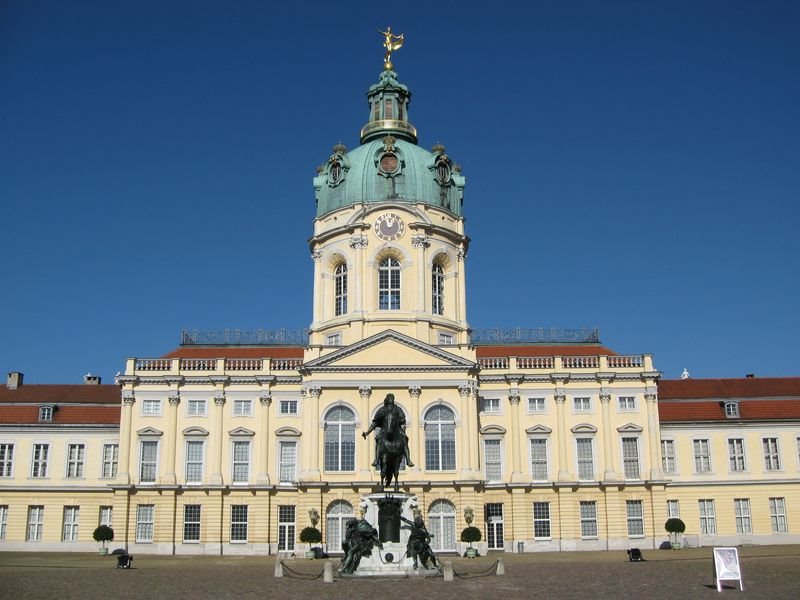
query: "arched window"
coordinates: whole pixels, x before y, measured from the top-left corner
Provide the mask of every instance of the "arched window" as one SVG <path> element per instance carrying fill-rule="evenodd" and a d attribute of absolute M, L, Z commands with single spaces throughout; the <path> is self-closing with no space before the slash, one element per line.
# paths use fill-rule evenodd
<path fill-rule="evenodd" d="M 441 264 L 433 264 L 432 275 L 432 310 L 433 314 L 440 315 L 444 315 L 444 269 Z"/>
<path fill-rule="evenodd" d="M 424 426 L 425 438 L 426 470 L 433 471 L 456 470 L 455 437 L 455 416 L 451 409 L 442 405 L 432 407 L 426 412 Z"/>
<path fill-rule="evenodd" d="M 342 552 L 342 543 L 346 529 L 347 522 L 355 517 L 352 505 L 345 501 L 340 500 L 331 503 L 328 507 L 326 517 L 326 544 L 328 553 L 337 553 Z"/>
<path fill-rule="evenodd" d="M 347 288 L 348 284 L 347 267 L 345 263 L 340 263 L 336 268 L 334 273 L 335 285 L 335 316 L 343 315 L 347 313 Z"/>
<path fill-rule="evenodd" d="M 344 406 L 336 406 L 327 413 L 324 426 L 325 450 L 324 463 L 326 471 L 354 471 L 355 457 L 355 416 L 352 410 Z"/>
<path fill-rule="evenodd" d="M 453 551 L 457 549 L 456 542 L 456 513 L 454 505 L 446 500 L 437 500 L 431 504 L 428 515 L 428 521 L 427 525 L 428 531 L 432 534 L 431 547 L 436 552 L 449 551 Z"/>
<path fill-rule="evenodd" d="M 398 260 L 392 257 L 388 257 L 381 261 L 379 267 L 379 310 L 400 310 L 400 264 Z"/>

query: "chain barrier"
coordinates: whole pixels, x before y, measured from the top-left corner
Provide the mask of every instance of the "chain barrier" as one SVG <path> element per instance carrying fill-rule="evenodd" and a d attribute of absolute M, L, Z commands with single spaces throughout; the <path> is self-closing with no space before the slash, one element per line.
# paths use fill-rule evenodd
<path fill-rule="evenodd" d="M 285 572 L 289 574 L 289 577 L 306 580 L 312 581 L 318 579 L 322 577 L 324 573 L 324 569 L 319 573 L 315 575 L 308 573 L 303 573 L 296 571 L 287 566 L 284 561 L 280 561 L 281 565 Z"/>
<path fill-rule="evenodd" d="M 454 576 L 460 579 L 469 579 L 481 577 L 492 576 L 496 575 L 499 562 L 499 560 L 497 560 L 484 571 L 482 571 L 475 573 L 466 572 L 460 573 L 456 572 L 454 568 L 453 572 Z"/>

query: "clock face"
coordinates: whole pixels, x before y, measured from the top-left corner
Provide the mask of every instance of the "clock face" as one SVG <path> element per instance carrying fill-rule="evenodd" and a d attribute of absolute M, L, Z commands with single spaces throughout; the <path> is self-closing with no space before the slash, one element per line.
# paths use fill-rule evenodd
<path fill-rule="evenodd" d="M 399 216 L 393 213 L 385 213 L 377 218 L 374 225 L 374 230 L 377 237 L 385 241 L 393 241 L 399 239 L 403 234 L 405 230 L 405 225 Z"/>

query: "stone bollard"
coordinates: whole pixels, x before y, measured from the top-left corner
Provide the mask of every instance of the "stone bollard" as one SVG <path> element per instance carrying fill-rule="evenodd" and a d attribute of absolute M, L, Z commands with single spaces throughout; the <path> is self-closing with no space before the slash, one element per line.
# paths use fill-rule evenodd
<path fill-rule="evenodd" d="M 278 578 L 279 577 L 283 577 L 284 575 L 283 567 L 280 556 L 277 556 L 275 561 L 274 576 L 274 577 Z"/>
<path fill-rule="evenodd" d="M 505 573 L 504 563 L 502 558 L 499 558 L 497 561 L 496 575 L 504 575 Z"/>
<path fill-rule="evenodd" d="M 452 562 L 447 561 L 443 563 L 443 576 L 445 582 L 452 582 L 454 579 L 454 575 Z"/>
<path fill-rule="evenodd" d="M 333 561 L 326 561 L 324 565 L 323 580 L 324 583 L 334 583 L 333 568 Z"/>

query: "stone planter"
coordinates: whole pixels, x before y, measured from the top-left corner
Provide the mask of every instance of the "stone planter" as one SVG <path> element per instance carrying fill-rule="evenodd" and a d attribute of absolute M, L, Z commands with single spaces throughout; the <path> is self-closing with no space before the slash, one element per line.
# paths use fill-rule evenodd
<path fill-rule="evenodd" d="M 100 556 L 107 556 L 108 554 L 108 548 L 103 547 L 99 549 L 99 552 Z"/>

